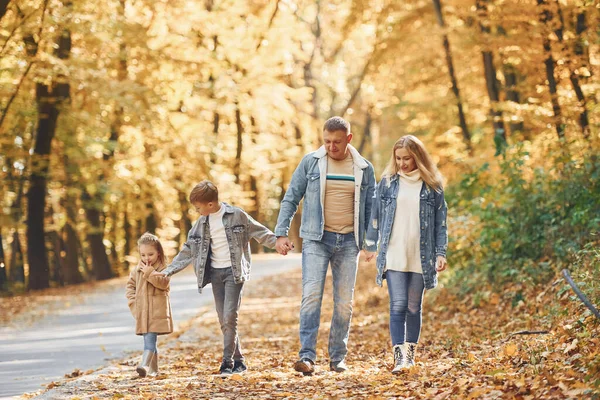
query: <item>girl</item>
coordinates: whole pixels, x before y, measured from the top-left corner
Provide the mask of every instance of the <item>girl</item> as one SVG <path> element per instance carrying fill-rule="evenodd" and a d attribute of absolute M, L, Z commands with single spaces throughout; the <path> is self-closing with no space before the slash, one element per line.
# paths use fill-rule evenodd
<path fill-rule="evenodd" d="M 141 262 L 131 271 L 127 285 L 126 295 L 131 312 L 136 321 L 136 334 L 144 336 L 144 350 L 141 362 L 135 369 L 142 378 L 148 375 L 156 375 L 158 371 L 157 335 L 171 333 L 173 329 L 169 296 L 169 284 L 170 278 L 159 272 L 165 269 L 165 256 L 163 248 L 157 236 L 150 233 L 144 233 L 138 241 Z"/>
<path fill-rule="evenodd" d="M 368 247 L 367 260 L 371 260 L 379 247 L 377 259 L 377 284 L 382 286 L 382 281 L 386 278 L 390 300 L 390 329 L 394 358 L 393 374 L 400 373 L 403 368 L 407 368 L 415 365 L 415 353 L 421 330 L 421 307 L 424 290 L 434 288 L 437 284 L 437 273 L 447 268 L 446 258 L 447 240 L 446 215 L 447 210 L 444 198 L 442 178 L 426 149 L 421 141 L 411 134 L 400 138 L 394 145 L 391 159 L 376 189 L 366 241 Z"/>

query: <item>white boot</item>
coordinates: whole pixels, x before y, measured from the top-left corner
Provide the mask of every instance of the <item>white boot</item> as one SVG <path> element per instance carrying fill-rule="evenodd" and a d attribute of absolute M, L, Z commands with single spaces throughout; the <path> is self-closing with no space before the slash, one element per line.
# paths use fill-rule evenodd
<path fill-rule="evenodd" d="M 150 366 L 151 364 L 155 355 L 155 353 L 149 350 L 145 350 L 143 353 L 141 363 L 137 366 L 136 370 L 138 373 L 140 377 L 144 377 L 149 374 Z"/>
<path fill-rule="evenodd" d="M 415 355 L 417 344 L 418 343 L 405 343 L 406 349 L 406 355 L 405 364 L 406 368 L 409 368 L 415 366 Z"/>
<path fill-rule="evenodd" d="M 151 362 L 149 367 L 148 374 L 150 376 L 157 376 L 159 371 L 158 370 L 158 353 L 154 353 L 154 356 Z"/>
<path fill-rule="evenodd" d="M 392 371 L 393 374 L 398 374 L 405 368 L 406 352 L 406 344 L 401 344 L 393 346 L 394 362 L 394 367 Z"/>

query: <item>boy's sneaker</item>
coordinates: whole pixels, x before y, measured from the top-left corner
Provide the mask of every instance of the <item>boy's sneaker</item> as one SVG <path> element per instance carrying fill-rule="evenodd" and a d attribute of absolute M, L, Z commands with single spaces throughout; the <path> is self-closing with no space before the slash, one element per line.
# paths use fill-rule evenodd
<path fill-rule="evenodd" d="M 220 369 L 220 374 L 222 377 L 226 377 L 232 375 L 233 371 L 233 364 L 229 362 L 222 362 Z"/>
<path fill-rule="evenodd" d="M 247 369 L 247 367 L 244 361 L 239 360 L 235 360 L 234 363 L 232 371 L 232 373 L 236 374 L 240 374 L 246 371 Z"/>

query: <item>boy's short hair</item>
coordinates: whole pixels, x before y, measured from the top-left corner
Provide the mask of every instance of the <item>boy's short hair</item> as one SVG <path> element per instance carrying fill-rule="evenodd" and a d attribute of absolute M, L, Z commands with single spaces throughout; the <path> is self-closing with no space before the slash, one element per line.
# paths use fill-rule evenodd
<path fill-rule="evenodd" d="M 348 135 L 350 132 L 350 123 L 344 119 L 338 116 L 336 116 L 328 119 L 325 123 L 323 129 L 325 131 L 331 132 L 342 131 Z"/>
<path fill-rule="evenodd" d="M 218 202 L 218 190 L 216 186 L 212 182 L 207 180 L 203 180 L 194 187 L 191 192 L 189 198 L 191 203 L 199 203 Z"/>

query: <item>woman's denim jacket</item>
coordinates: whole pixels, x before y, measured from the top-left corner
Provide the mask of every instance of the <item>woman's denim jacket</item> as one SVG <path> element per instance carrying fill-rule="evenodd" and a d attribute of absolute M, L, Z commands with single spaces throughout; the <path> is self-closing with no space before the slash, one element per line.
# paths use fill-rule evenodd
<path fill-rule="evenodd" d="M 261 244 L 271 249 L 275 248 L 276 237 L 269 229 L 257 222 L 243 210 L 223 202 L 221 207 L 224 207 L 223 223 L 229 247 L 231 259 L 231 265 L 235 283 L 240 283 L 249 280 L 251 267 L 251 255 L 249 241 L 251 237 Z M 192 263 L 197 277 L 198 290 L 201 294 L 203 287 L 210 283 L 211 243 L 210 228 L 208 222 L 208 217 L 202 216 L 195 223 L 188 234 L 188 238 L 181 250 L 163 273 L 169 276 L 182 270 Z"/>
<path fill-rule="evenodd" d="M 437 255 L 446 256 L 447 244 L 447 227 L 446 223 L 447 207 L 443 192 L 439 193 L 423 183 L 420 193 L 420 245 L 421 263 L 425 288 L 432 289 L 437 285 L 437 273 L 435 269 Z M 376 282 L 380 287 L 385 277 L 385 264 L 396 208 L 396 201 L 400 185 L 399 175 L 395 174 L 390 178 L 385 178 L 377 185 L 372 205 L 371 218 L 367 231 L 367 250 L 375 252 L 379 246 L 379 252 L 377 258 L 377 273 Z"/>

